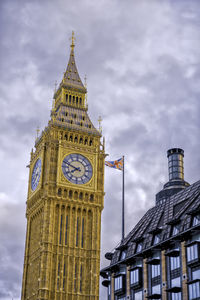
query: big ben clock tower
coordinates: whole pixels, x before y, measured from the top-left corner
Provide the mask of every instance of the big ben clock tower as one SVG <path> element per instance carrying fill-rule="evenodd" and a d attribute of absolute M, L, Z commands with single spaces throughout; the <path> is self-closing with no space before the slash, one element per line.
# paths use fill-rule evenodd
<path fill-rule="evenodd" d="M 104 190 L 104 161 L 105 155 L 104 146 L 101 142 L 101 134 L 93 125 L 87 113 L 86 95 L 87 91 L 79 76 L 75 62 L 74 53 L 74 35 L 72 34 L 71 52 L 68 64 L 62 80 L 54 95 L 54 102 L 49 123 L 40 136 L 36 139 L 35 148 L 31 153 L 27 208 L 26 214 L 27 224 L 22 293 L 22 300 L 33 300 L 37 299 L 60 300 L 99 300 L 100 244 L 101 214 L 103 208 Z"/>

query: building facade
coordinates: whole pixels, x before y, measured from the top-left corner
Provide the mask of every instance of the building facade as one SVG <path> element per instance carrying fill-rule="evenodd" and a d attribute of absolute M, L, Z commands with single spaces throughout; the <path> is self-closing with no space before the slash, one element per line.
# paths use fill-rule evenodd
<path fill-rule="evenodd" d="M 71 51 L 68 64 L 62 80 L 59 86 L 55 91 L 53 107 L 51 113 L 51 118 L 47 126 L 36 140 L 35 145 L 35 150 L 31 152 L 27 205 L 26 215 L 27 219 L 27 225 L 22 290 L 22 300 L 48 299 L 71 300 L 99 300 L 100 242 L 101 219 L 104 197 L 104 145 L 101 141 L 101 132 L 94 127 L 88 115 L 86 96 L 87 91 L 79 76 L 74 57 L 74 36 L 72 35 Z"/>
<path fill-rule="evenodd" d="M 156 195 L 156 205 L 147 212 L 133 229 L 113 252 L 108 252 L 105 256 L 110 262 L 109 266 L 101 270 L 101 275 L 103 278 L 102 284 L 107 288 L 107 300 L 125 300 L 129 299 L 134 300 L 152 299 L 173 300 L 195 300 L 200 299 L 200 181 L 190 185 L 184 181 L 183 150 L 178 148 L 168 150 L 169 182 L 165 184 L 163 190 Z"/>

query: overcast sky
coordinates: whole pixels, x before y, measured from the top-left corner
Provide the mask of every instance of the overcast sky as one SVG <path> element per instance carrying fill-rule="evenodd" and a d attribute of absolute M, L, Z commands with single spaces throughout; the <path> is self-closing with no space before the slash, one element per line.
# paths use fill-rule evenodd
<path fill-rule="evenodd" d="M 200 1 L 186 0 L 130 0 L 125 1 L 117 0 L 42 0 L 0 0 L 0 7 L 0 78 L 0 109 L 1 113 L 0 124 L 0 177 L 0 300 L 20 299 L 26 225 L 25 212 L 25 205 L 27 194 L 28 170 L 26 166 L 29 162 L 31 149 L 34 145 L 37 125 L 42 129 L 47 125 L 49 119 L 55 80 L 61 81 L 69 56 L 71 31 L 75 30 L 76 42 L 75 53 L 77 65 L 82 81 L 86 73 L 88 80 L 88 92 L 89 114 L 95 126 L 98 126 L 98 116 L 102 116 L 103 133 L 106 141 L 106 152 L 111 160 L 125 155 L 125 166 L 126 232 L 127 234 L 147 210 L 155 204 L 155 195 L 168 180 L 166 151 L 172 147 L 182 147 L 185 151 L 185 178 L 190 184 L 200 179 L 200 56 Z M 105 253 L 112 250 L 121 239 L 121 172 L 107 167 L 105 173 L 105 206 L 102 216 L 102 244 L 101 267 L 110 264 L 104 258 Z M 106 289 L 101 286 L 101 300 L 106 298 Z"/>

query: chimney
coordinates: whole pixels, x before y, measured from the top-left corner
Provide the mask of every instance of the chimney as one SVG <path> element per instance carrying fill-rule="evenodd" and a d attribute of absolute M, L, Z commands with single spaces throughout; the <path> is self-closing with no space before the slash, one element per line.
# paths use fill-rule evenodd
<path fill-rule="evenodd" d="M 167 152 L 168 161 L 169 177 L 169 181 L 176 180 L 184 180 L 184 166 L 183 164 L 184 150 L 183 150 L 179 148 L 172 148 L 174 149 L 169 149 Z"/>
<path fill-rule="evenodd" d="M 185 181 L 184 180 L 184 165 L 183 161 L 184 155 L 184 150 L 183 150 L 179 148 L 172 148 L 167 151 L 168 163 L 169 177 L 169 181 L 164 185 L 163 190 L 156 194 L 156 205 L 163 203 L 168 198 L 173 195 L 177 193 L 189 185 L 190 184 Z"/>

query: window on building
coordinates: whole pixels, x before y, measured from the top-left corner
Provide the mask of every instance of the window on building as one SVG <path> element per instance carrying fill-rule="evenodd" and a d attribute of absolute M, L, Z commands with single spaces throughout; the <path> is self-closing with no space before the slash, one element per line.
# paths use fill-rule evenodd
<path fill-rule="evenodd" d="M 192 225 L 195 226 L 200 224 L 200 214 L 199 214 L 195 216 L 194 215 Z"/>
<path fill-rule="evenodd" d="M 111 292 L 111 283 L 109 283 L 108 286 L 107 290 L 108 294 L 108 300 L 110 300 Z M 110 276 L 108 276 L 108 280 L 110 280 Z"/>
<path fill-rule="evenodd" d="M 122 275 L 120 276 L 115 277 L 114 282 L 114 290 L 117 291 L 122 289 L 123 287 L 123 276 Z"/>
<path fill-rule="evenodd" d="M 82 249 L 84 246 L 84 218 L 82 218 L 82 231 L 81 244 Z"/>
<path fill-rule="evenodd" d="M 82 291 L 82 272 L 83 274 L 82 270 L 82 266 L 81 264 L 80 271 L 80 294 Z"/>
<path fill-rule="evenodd" d="M 124 250 L 122 250 L 120 258 L 120 260 L 124 260 L 126 256 L 126 251 Z"/>
<path fill-rule="evenodd" d="M 79 234 L 79 217 L 77 217 L 77 221 L 76 232 L 76 248 L 78 246 Z"/>
<path fill-rule="evenodd" d="M 161 285 L 160 284 L 158 285 L 152 286 L 152 294 L 161 294 Z"/>
<path fill-rule="evenodd" d="M 63 217 L 61 214 L 60 225 L 60 235 L 59 244 L 63 243 L 62 242 L 62 221 Z"/>
<path fill-rule="evenodd" d="M 195 282 L 191 284 L 189 284 L 189 300 L 200 299 L 200 282 L 198 281 L 199 282 Z"/>
<path fill-rule="evenodd" d="M 130 284 L 133 285 L 137 285 L 141 283 L 141 268 L 136 268 L 130 271 Z"/>
<path fill-rule="evenodd" d="M 57 290 L 59 290 L 59 278 L 57 278 Z"/>
<path fill-rule="evenodd" d="M 171 279 L 171 288 L 176 287 L 180 287 L 181 286 L 181 282 L 180 277 L 176 277 L 176 278 Z"/>
<path fill-rule="evenodd" d="M 136 253 L 143 251 L 142 250 L 143 245 L 142 244 L 140 241 L 137 245 L 136 249 Z"/>
<path fill-rule="evenodd" d="M 178 234 L 180 231 L 180 224 L 177 224 L 173 226 L 172 233 L 173 236 Z"/>
<path fill-rule="evenodd" d="M 149 267 L 148 267 L 150 278 L 148 279 L 152 280 L 150 282 L 150 291 L 149 291 L 152 296 L 152 298 L 154 294 L 158 295 L 155 297 L 160 297 L 161 291 L 161 279 L 160 272 L 161 268 L 160 261 L 160 252 L 158 251 L 154 253 L 152 257 L 149 261 Z M 156 298 L 159 299 L 161 298 Z"/>
<path fill-rule="evenodd" d="M 180 257 L 178 256 L 176 257 L 170 257 L 170 269 L 171 271 L 176 269 L 180 268 Z"/>
<path fill-rule="evenodd" d="M 159 243 L 161 239 L 161 237 L 160 232 L 158 235 L 157 233 L 154 237 L 154 239 L 153 244 L 155 245 Z"/>
<path fill-rule="evenodd" d="M 68 214 L 66 217 L 65 233 L 65 245 L 67 245 L 67 241 L 68 231 Z"/>
<path fill-rule="evenodd" d="M 75 268 L 74 277 L 74 292 L 76 292 L 77 278 L 77 264 L 75 264 Z"/>
<path fill-rule="evenodd" d="M 171 293 L 171 299 L 174 300 L 182 300 L 181 292 L 177 292 L 179 293 Z"/>
<path fill-rule="evenodd" d="M 199 258 L 198 247 L 198 243 L 196 243 L 192 245 L 187 247 L 187 261 L 190 262 Z"/>
<path fill-rule="evenodd" d="M 193 268 L 192 267 L 191 274 L 191 279 L 194 280 L 198 280 L 196 279 L 200 280 L 200 266 L 198 266 Z"/>
<path fill-rule="evenodd" d="M 193 241 L 200 241 L 200 233 L 193 235 L 191 239 L 191 243 Z"/>
<path fill-rule="evenodd" d="M 141 291 L 133 291 L 132 294 L 132 299 L 135 300 L 142 300 L 143 298 L 143 292 Z"/>
<path fill-rule="evenodd" d="M 65 275 L 66 273 L 65 268 L 65 264 L 64 262 L 63 273 L 63 290 L 65 290 Z"/>
<path fill-rule="evenodd" d="M 152 278 L 154 278 L 160 276 L 160 264 L 156 265 L 151 265 L 151 272 Z"/>
<path fill-rule="evenodd" d="M 58 276 L 60 276 L 60 262 L 58 262 Z"/>

